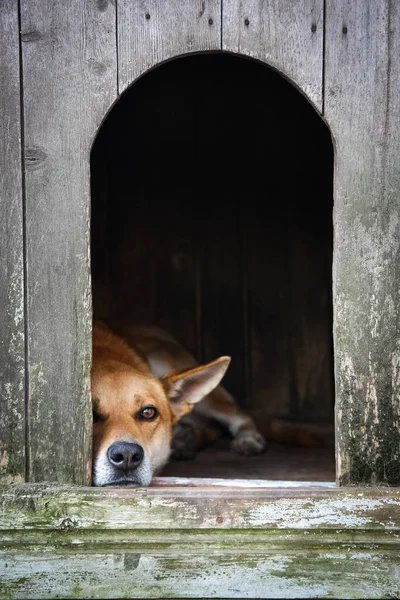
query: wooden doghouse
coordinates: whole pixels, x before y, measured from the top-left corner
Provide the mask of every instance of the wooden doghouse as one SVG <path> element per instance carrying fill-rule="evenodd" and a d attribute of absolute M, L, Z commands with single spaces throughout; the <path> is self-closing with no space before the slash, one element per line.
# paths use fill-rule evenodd
<path fill-rule="evenodd" d="M 92 596 L 97 597 L 294 597 L 398 597 L 400 590 L 397 537 L 400 526 L 400 493 L 395 487 L 400 484 L 399 203 L 400 6 L 390 0 L 268 0 L 136 0 L 42 1 L 4 0 L 0 8 L 2 49 L 0 94 L 1 134 L 0 337 L 0 475 L 3 486 L 1 523 L 6 551 L 0 570 L 6 597 Z M 148 490 L 102 490 L 72 487 L 90 483 L 91 414 L 90 393 L 92 295 L 97 316 L 127 316 L 166 325 L 202 360 L 227 352 L 235 359 L 225 382 L 241 404 L 260 420 L 272 413 L 332 426 L 335 411 L 336 483 L 304 486 L 249 482 L 242 488 L 215 481 L 195 487 L 173 486 L 167 480 Z"/>

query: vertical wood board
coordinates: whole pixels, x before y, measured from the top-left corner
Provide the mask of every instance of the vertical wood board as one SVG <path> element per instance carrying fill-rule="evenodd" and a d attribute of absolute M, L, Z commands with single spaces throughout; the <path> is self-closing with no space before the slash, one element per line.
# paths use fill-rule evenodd
<path fill-rule="evenodd" d="M 89 158 L 91 142 L 104 115 L 116 97 L 116 63 L 115 8 L 112 2 L 90 0 L 83 4 L 75 0 L 59 3 L 46 0 L 39 3 L 21 2 L 24 88 L 27 248 L 28 270 L 27 274 L 29 355 L 30 481 L 87 482 L 89 477 L 91 426 L 89 388 L 91 345 L 91 302 L 89 272 Z"/>
<path fill-rule="evenodd" d="M 206 218 L 201 232 L 202 268 L 202 296 L 204 363 L 213 360 L 219 356 L 226 355 L 231 356 L 232 361 L 223 381 L 223 385 L 234 395 L 237 402 L 244 409 L 249 401 L 245 384 L 243 346 L 245 326 L 244 319 L 248 317 L 244 311 L 242 289 L 243 282 L 241 264 L 241 232 L 239 220 L 235 206 L 239 199 L 234 197 L 230 190 L 225 193 L 220 183 L 221 206 L 228 206 L 227 201 L 231 203 L 231 211 L 220 208 Z"/>
<path fill-rule="evenodd" d="M 286 248 L 285 232 L 282 228 L 279 212 L 274 210 L 274 204 L 288 201 L 284 193 L 282 200 L 276 197 L 273 190 L 258 199 L 259 211 L 247 217 L 247 258 L 249 297 L 248 304 L 249 308 L 248 319 L 250 328 L 251 376 L 253 394 L 252 409 L 268 414 L 290 415 L 291 390 L 289 386 L 290 378 L 290 363 L 288 359 L 287 324 L 289 313 L 287 306 L 290 295 L 287 280 L 287 265 L 283 264 Z M 267 210 L 268 217 L 264 218 Z M 272 201 L 270 206 L 268 200 Z"/>
<path fill-rule="evenodd" d="M 163 61 L 182 55 L 194 52 L 221 50 L 221 0 L 180 0 L 180 2 L 160 2 L 156 0 L 137 0 L 133 2 L 126 0 L 119 0 L 118 5 L 118 42 L 119 58 L 118 62 L 119 78 L 119 93 L 123 91 L 141 75 Z"/>
<path fill-rule="evenodd" d="M 6 482 L 17 482 L 24 481 L 25 464 L 25 357 L 24 314 L 23 249 L 23 200 L 21 162 L 21 143 L 19 49 L 18 0 L 5 0 L 0 9 L 0 38 L 2 42 L 2 48 L 0 60 L 0 196 L 0 304 L 2 313 L 0 323 L 0 480 Z"/>
<path fill-rule="evenodd" d="M 175 218 L 168 223 L 168 227 L 163 232 L 163 245 L 153 250 L 157 253 L 157 268 L 156 305 L 155 309 L 156 323 L 170 332 L 193 354 L 197 357 L 199 348 L 198 339 L 199 333 L 197 325 L 196 305 L 197 297 L 196 280 L 198 276 L 197 242 L 193 218 L 184 214 L 177 214 Z M 166 195 L 167 205 L 172 203 Z"/>
<path fill-rule="evenodd" d="M 240 2 L 236 0 L 224 0 L 223 5 L 222 40 L 222 49 L 230 52 L 239 53 L 264 62 L 276 69 L 298 86 L 320 112 L 322 108 L 322 89 L 323 79 L 322 75 L 323 55 L 323 15 L 324 7 L 323 0 L 298 0 L 287 2 L 279 0 L 244 0 Z"/>
<path fill-rule="evenodd" d="M 400 240 L 399 217 L 400 177 L 400 73 L 398 66 L 400 51 L 400 4 L 389 0 L 350 1 L 339 0 L 327 4 L 326 27 L 326 116 L 336 141 L 335 192 L 334 321 L 336 365 L 336 405 L 338 480 L 341 484 L 365 482 L 400 484 L 400 327 L 399 316 L 400 294 Z"/>

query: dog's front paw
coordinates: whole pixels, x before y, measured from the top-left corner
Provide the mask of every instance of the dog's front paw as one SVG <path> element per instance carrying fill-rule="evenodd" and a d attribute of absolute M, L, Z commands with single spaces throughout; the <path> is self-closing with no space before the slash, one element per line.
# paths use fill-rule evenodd
<path fill-rule="evenodd" d="M 236 452 L 243 455 L 255 455 L 263 453 L 266 449 L 267 443 L 263 436 L 256 430 L 252 429 L 242 429 L 244 430 L 239 430 L 231 444 L 231 448 Z"/>
<path fill-rule="evenodd" d="M 191 460 L 196 456 L 198 448 L 197 447 L 197 441 L 192 425 L 185 423 L 179 423 L 174 427 L 171 448 L 171 458 L 178 460 Z"/>

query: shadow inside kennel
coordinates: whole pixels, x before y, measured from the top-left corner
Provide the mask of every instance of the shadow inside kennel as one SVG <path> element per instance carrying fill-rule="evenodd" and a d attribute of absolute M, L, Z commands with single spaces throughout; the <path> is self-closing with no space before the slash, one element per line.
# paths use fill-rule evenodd
<path fill-rule="evenodd" d="M 276 72 L 252 60 L 221 53 L 197 55 L 175 59 L 147 73 L 122 95 L 105 120 L 93 145 L 91 160 L 92 202 L 92 281 L 95 318 L 124 318 L 128 322 L 155 323 L 169 330 L 201 361 L 207 362 L 223 354 L 233 359 L 223 382 L 241 407 L 251 413 L 264 433 L 273 414 L 297 423 L 305 423 L 325 441 L 321 448 L 296 448 L 273 443 L 266 454 L 248 459 L 229 452 L 227 439 L 204 451 L 193 461 L 171 461 L 163 474 L 208 477 L 320 480 L 334 480 L 333 418 L 332 269 L 333 146 L 328 128 L 303 95 Z"/>

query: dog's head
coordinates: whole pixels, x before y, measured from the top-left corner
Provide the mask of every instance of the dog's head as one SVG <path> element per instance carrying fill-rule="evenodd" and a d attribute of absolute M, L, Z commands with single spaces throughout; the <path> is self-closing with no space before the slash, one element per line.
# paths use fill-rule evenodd
<path fill-rule="evenodd" d="M 230 357 L 222 357 L 208 364 L 184 372 L 169 374 L 159 380 L 152 375 L 146 363 L 120 340 L 114 336 L 105 334 L 93 350 L 92 383 L 93 423 L 93 486 L 149 485 L 153 475 L 165 465 L 169 457 L 173 425 L 183 416 L 191 411 L 192 407 L 218 385 L 230 362 Z"/>

